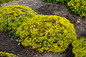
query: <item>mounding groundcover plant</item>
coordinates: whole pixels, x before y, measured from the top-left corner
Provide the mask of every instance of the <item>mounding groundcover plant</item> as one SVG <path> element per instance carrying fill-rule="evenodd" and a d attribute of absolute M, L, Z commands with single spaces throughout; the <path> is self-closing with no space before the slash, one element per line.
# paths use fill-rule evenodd
<path fill-rule="evenodd" d="M 10 5 L 12 6 L 8 6 L 0 7 L 0 30 L 3 31 L 1 30 L 6 31 L 11 31 L 9 32 L 13 34 L 13 37 L 17 37 L 15 33 L 18 26 L 19 27 L 22 23 L 23 22 L 28 20 L 26 19 L 29 19 L 33 17 L 35 15 L 37 15 L 37 13 L 28 7 L 20 5 Z"/>
<path fill-rule="evenodd" d="M 86 0 L 70 0 L 72 1 L 68 2 L 68 5 L 72 11 L 73 12 L 76 14 L 81 16 L 82 17 L 86 17 Z"/>
<path fill-rule="evenodd" d="M 55 3 L 60 2 L 62 3 L 70 1 L 71 0 L 42 0 L 45 2 L 51 2 Z"/>
<path fill-rule="evenodd" d="M 76 39 L 72 44 L 73 48 L 72 52 L 74 53 L 75 57 L 86 57 L 86 38 L 79 38 L 81 39 Z"/>
<path fill-rule="evenodd" d="M 15 55 L 10 53 L 4 52 L 0 52 L 0 57 L 18 57 Z"/>
<path fill-rule="evenodd" d="M 22 22 L 24 23 L 19 27 L 17 29 L 16 35 L 17 33 L 20 37 L 22 41 L 21 40 L 22 45 L 26 47 L 27 46 L 31 46 L 33 50 L 34 49 L 35 49 L 40 52 L 45 52 L 43 51 L 47 52 L 51 52 L 49 51 L 57 53 L 58 52 L 62 53 L 63 52 L 67 49 L 69 44 L 76 39 L 77 35 L 76 37 L 76 32 L 74 27 L 72 23 L 70 23 L 70 21 L 63 17 L 58 16 L 54 15 L 35 15 L 34 17 L 26 22 Z"/>

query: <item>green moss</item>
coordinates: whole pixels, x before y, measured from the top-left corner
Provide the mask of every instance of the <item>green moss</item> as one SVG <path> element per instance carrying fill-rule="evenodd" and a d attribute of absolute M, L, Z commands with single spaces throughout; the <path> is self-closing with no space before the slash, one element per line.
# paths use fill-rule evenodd
<path fill-rule="evenodd" d="M 2 30 L 6 31 L 10 31 L 11 34 L 12 32 L 14 37 L 15 35 L 15 34 L 17 27 L 19 27 L 22 23 L 23 22 L 28 20 L 26 19 L 29 19 L 33 17 L 35 15 L 37 15 L 37 13 L 33 11 L 33 10 L 28 7 L 20 5 L 10 5 L 12 6 L 8 6 L 0 7 L 0 28 L 1 32 Z"/>
<path fill-rule="evenodd" d="M 16 55 L 10 53 L 4 52 L 0 52 L 0 57 L 16 57 Z"/>
<path fill-rule="evenodd" d="M 26 47 L 27 46 L 32 46 L 32 48 L 38 50 L 40 52 L 46 51 L 47 52 L 51 52 L 49 51 L 57 53 L 58 52 L 62 53 L 63 52 L 67 49 L 69 44 L 74 40 L 75 40 L 77 36 L 76 37 L 76 33 L 74 27 L 72 23 L 70 23 L 70 21 L 63 17 L 58 16 L 54 15 L 37 15 L 35 16 L 31 19 L 26 22 L 24 22 L 21 26 L 17 28 L 17 30 L 16 34 L 19 34 L 21 39 L 22 39 L 22 45 Z"/>
<path fill-rule="evenodd" d="M 72 11 L 73 12 L 76 14 L 81 16 L 82 17 L 86 17 L 86 0 L 70 0 L 72 1 L 68 2 L 68 5 Z"/>
<path fill-rule="evenodd" d="M 77 39 L 72 43 L 73 49 L 74 50 L 72 50 L 75 56 L 76 57 L 86 57 L 86 38 L 79 38 L 81 39 Z"/>

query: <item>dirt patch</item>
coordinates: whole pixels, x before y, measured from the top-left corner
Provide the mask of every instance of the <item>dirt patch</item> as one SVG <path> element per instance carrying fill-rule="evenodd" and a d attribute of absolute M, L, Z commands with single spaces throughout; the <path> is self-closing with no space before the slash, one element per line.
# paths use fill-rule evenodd
<path fill-rule="evenodd" d="M 3 4 L 0 6 L 15 5 L 17 4 L 27 6 L 31 8 L 35 11 L 40 14 L 47 15 L 56 15 L 60 16 L 65 17 L 70 20 L 70 22 L 74 24 L 76 30 L 77 36 L 78 38 L 82 37 L 86 37 L 86 32 L 85 34 L 86 30 L 86 18 L 82 18 L 76 15 L 73 15 L 67 8 L 66 4 L 62 4 L 58 3 L 56 4 L 50 3 L 46 3 L 41 0 L 18 0 L 20 1 L 16 1 Z M 31 47 L 26 47 L 26 48 L 21 45 L 19 41 L 21 39 L 16 39 L 9 37 L 8 38 L 8 33 L 6 32 L 1 32 L 0 30 L 0 51 L 4 51 L 9 52 L 15 54 L 19 57 L 74 57 L 74 54 L 72 52 L 72 45 L 69 45 L 69 47 L 66 52 L 62 53 L 63 54 L 48 52 L 50 53 L 43 52 L 45 53 L 41 53 L 34 51 L 36 50 L 31 49 Z"/>
<path fill-rule="evenodd" d="M 19 47 L 18 45 L 18 41 L 17 43 L 16 39 L 8 37 L 8 33 L 6 32 L 1 32 L 0 30 L 0 51 L 5 51 L 11 53 L 17 54 L 17 51 L 18 53 L 21 49 L 20 45 Z"/>

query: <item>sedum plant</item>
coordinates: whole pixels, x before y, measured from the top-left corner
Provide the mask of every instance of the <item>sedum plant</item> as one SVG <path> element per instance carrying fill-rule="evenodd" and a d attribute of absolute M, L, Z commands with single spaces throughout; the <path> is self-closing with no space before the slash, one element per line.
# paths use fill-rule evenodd
<path fill-rule="evenodd" d="M 15 55 L 10 53 L 4 52 L 0 52 L 0 57 L 18 57 Z"/>
<path fill-rule="evenodd" d="M 76 57 L 86 57 L 86 38 L 79 38 L 81 39 L 77 39 L 72 43 L 73 49 L 74 50 L 72 50 L 75 56 Z"/>
<path fill-rule="evenodd" d="M 44 52 L 44 51 L 48 52 L 52 51 L 50 52 L 56 52 L 54 53 L 60 52 L 61 53 L 65 51 L 68 47 L 69 44 L 76 39 L 77 35 L 76 37 L 76 32 L 74 27 L 72 23 L 70 23 L 70 21 L 63 17 L 58 16 L 54 15 L 35 15 L 34 17 L 26 22 L 24 22 L 21 26 L 17 28 L 17 30 L 16 35 L 17 33 L 20 37 L 22 41 L 21 40 L 22 45 L 26 47 L 27 46 L 31 46 L 33 50 L 34 49 L 35 49 L 39 51 L 40 52 Z"/>
<path fill-rule="evenodd" d="M 71 0 L 42 0 L 45 2 L 51 2 L 55 3 L 60 2 L 62 3 L 70 1 Z"/>
<path fill-rule="evenodd" d="M 16 36 L 16 34 L 15 34 L 17 27 L 19 27 L 22 23 L 23 22 L 28 20 L 26 19 L 29 19 L 33 17 L 35 15 L 37 15 L 37 13 L 33 11 L 33 10 L 28 7 L 20 5 L 10 5 L 12 6 L 8 6 L 0 7 L 0 14 L 1 12 L 0 17 L 0 30 L 3 31 L 1 30 L 6 31 L 10 31 L 10 33 L 12 33 L 15 38 Z"/>
<path fill-rule="evenodd" d="M 81 16 L 82 17 L 86 17 L 86 0 L 71 0 L 71 1 L 67 3 L 70 8 L 72 11 L 73 12 L 76 14 Z"/>

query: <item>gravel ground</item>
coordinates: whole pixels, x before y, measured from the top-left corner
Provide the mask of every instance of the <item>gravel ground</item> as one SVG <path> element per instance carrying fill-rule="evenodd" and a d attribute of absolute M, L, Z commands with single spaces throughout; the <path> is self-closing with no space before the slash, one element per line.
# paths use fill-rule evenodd
<path fill-rule="evenodd" d="M 56 4 L 50 3 L 46 3 L 41 0 L 17 0 L 19 1 L 15 1 L 1 4 L 1 6 L 15 5 L 19 4 L 17 5 L 21 5 L 26 6 L 31 8 L 35 11 L 40 14 L 49 15 L 56 15 L 60 16 L 65 17 L 71 21 L 71 23 L 73 23 L 75 27 L 77 35 L 77 38 L 84 37 L 86 37 L 86 32 L 85 34 L 86 30 L 86 18 L 82 18 L 76 15 L 73 15 L 67 8 L 66 4 L 62 4 L 58 3 Z M 26 48 L 21 45 L 19 41 L 21 39 L 16 39 L 9 37 L 8 38 L 8 33 L 6 32 L 1 32 L 0 30 L 0 51 L 4 51 L 9 52 L 15 54 L 19 57 L 74 57 L 74 55 L 72 53 L 72 47 L 70 44 L 69 47 L 66 52 L 64 52 L 63 54 L 48 52 L 50 53 L 43 52 L 45 53 L 41 53 L 34 51 L 36 50 L 32 50 L 30 47 L 26 47 Z"/>

